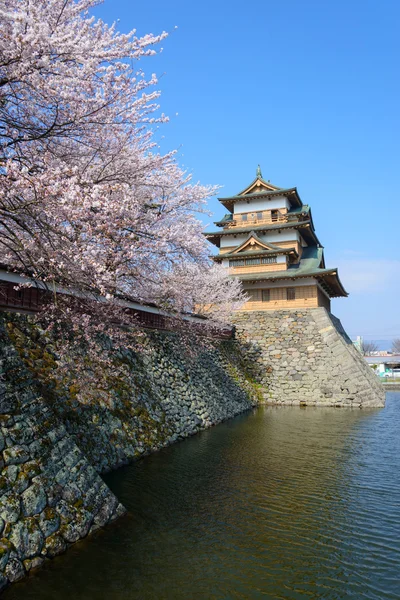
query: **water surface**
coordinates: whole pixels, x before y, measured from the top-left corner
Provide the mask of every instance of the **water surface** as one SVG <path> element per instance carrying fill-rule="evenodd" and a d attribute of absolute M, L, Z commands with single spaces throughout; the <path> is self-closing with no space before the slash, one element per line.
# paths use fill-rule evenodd
<path fill-rule="evenodd" d="M 67 600 L 244 599 L 270 598 L 285 599 L 325 599 L 364 598 L 380 600 L 400 598 L 400 393 L 390 393 L 385 409 L 369 410 L 293 408 L 260 408 L 164 450 L 107 476 L 107 482 L 129 510 L 129 515 L 91 538 L 70 548 L 67 554 L 52 561 L 41 571 L 6 591 L 5 600 Z"/>

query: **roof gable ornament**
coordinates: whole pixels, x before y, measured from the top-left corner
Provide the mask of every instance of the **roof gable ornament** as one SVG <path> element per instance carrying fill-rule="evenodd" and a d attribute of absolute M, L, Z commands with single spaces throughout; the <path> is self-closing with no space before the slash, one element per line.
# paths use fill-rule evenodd
<path fill-rule="evenodd" d="M 232 254 L 236 254 L 248 250 L 256 251 L 262 250 L 275 251 L 279 252 L 280 248 L 275 245 L 270 243 L 266 243 L 259 238 L 254 231 L 250 231 L 249 235 L 245 241 L 233 250 L 232 249 Z"/>
<path fill-rule="evenodd" d="M 239 193 L 238 196 L 249 195 L 253 195 L 256 193 L 275 192 L 282 189 L 278 187 L 263 179 L 261 167 L 259 163 L 256 170 L 256 177 L 250 185 Z"/>

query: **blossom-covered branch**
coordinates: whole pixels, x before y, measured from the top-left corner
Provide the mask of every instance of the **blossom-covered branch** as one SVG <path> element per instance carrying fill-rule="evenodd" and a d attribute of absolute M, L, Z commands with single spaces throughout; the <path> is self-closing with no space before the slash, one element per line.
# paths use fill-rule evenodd
<path fill-rule="evenodd" d="M 161 155 L 154 137 L 153 126 L 167 119 L 159 112 L 156 76 L 146 78 L 139 66 L 141 58 L 152 55 L 165 34 L 137 37 L 134 31 L 124 34 L 89 15 L 88 11 L 99 3 L 95 0 L 3 0 L 0 10 L 0 245 L 3 261 L 13 268 L 28 272 L 35 278 L 85 293 L 104 312 L 104 299 L 115 306 L 120 297 L 146 302 L 153 302 L 177 311 L 206 307 L 211 320 L 225 320 L 231 310 L 243 301 L 239 284 L 228 279 L 224 271 L 210 266 L 207 247 L 196 211 L 204 210 L 206 201 L 217 188 L 192 183 L 190 177 L 180 169 L 172 153 Z"/>

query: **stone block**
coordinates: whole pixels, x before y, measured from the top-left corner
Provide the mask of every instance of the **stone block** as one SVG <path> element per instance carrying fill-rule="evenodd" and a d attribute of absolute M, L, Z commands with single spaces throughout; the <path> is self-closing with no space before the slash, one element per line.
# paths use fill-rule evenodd
<path fill-rule="evenodd" d="M 39 555 L 42 549 L 44 540 L 44 536 L 37 523 L 34 519 L 30 518 L 27 519 L 23 519 L 12 526 L 11 533 L 9 539 L 16 549 L 21 559 L 31 558 Z"/>
<path fill-rule="evenodd" d="M 46 538 L 53 534 L 59 529 L 60 525 L 60 517 L 58 513 L 52 508 L 49 507 L 44 509 L 40 515 L 39 522 L 39 526 L 45 537 Z"/>
<path fill-rule="evenodd" d="M 24 491 L 21 496 L 21 501 L 23 513 L 27 516 L 32 516 L 41 513 L 45 507 L 47 503 L 47 497 L 44 488 L 40 485 L 35 483 Z"/>
<path fill-rule="evenodd" d="M 3 458 L 6 465 L 14 465 L 23 463 L 28 461 L 29 457 L 28 448 L 20 445 L 16 445 L 9 448 L 6 448 L 3 452 Z"/>
<path fill-rule="evenodd" d="M 21 505 L 20 498 L 19 494 L 15 494 L 11 492 L 3 494 L 0 500 L 0 518 L 6 522 L 13 523 L 17 522 L 20 516 L 21 512 Z"/>
<path fill-rule="evenodd" d="M 8 562 L 5 569 L 5 575 L 8 580 L 12 583 L 21 580 L 25 575 L 25 570 L 23 565 L 21 561 L 15 558 L 11 558 Z"/>
<path fill-rule="evenodd" d="M 45 553 L 49 558 L 53 558 L 65 552 L 67 548 L 67 544 L 61 536 L 62 535 L 54 534 L 50 536 L 45 540 Z"/>

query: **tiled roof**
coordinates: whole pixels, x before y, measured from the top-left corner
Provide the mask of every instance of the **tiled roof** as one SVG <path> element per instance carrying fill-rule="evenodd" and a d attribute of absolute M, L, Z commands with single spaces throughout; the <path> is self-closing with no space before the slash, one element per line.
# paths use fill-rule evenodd
<path fill-rule="evenodd" d="M 255 192 L 250 194 L 246 194 L 242 195 L 243 194 L 236 195 L 229 197 L 218 198 L 219 202 L 220 201 L 234 200 L 232 201 L 246 200 L 252 198 L 252 199 L 266 195 L 278 195 L 278 196 L 287 194 L 295 192 L 297 188 L 290 188 L 284 189 L 280 188 L 273 190 L 264 190 Z"/>
<path fill-rule="evenodd" d="M 287 223 L 269 224 L 256 226 L 252 225 L 245 227 L 235 227 L 230 229 L 218 231 L 207 232 L 203 233 L 208 240 L 218 246 L 221 237 L 229 235 L 230 236 L 234 236 L 245 233 L 249 233 L 253 231 L 261 233 L 271 231 L 277 231 L 287 229 L 302 229 L 302 236 L 307 238 L 306 240 L 308 244 L 315 244 L 321 246 L 313 228 L 312 220 L 310 218 L 302 221 L 295 221 Z"/>
<path fill-rule="evenodd" d="M 214 222 L 215 225 L 220 226 L 221 226 L 233 221 L 233 215 L 232 213 L 228 213 L 224 215 L 224 216 L 220 221 Z"/>
<path fill-rule="evenodd" d="M 203 234 L 207 237 L 218 236 L 235 235 L 243 233 L 247 233 L 252 230 L 261 232 L 271 230 L 276 230 L 288 228 L 305 227 L 311 223 L 308 219 L 301 221 L 295 221 L 287 223 L 266 224 L 262 225 L 254 225 L 252 224 L 246 227 L 235 227 L 227 230 L 219 231 L 206 232 Z"/>
<path fill-rule="evenodd" d="M 237 195 L 218 199 L 228 210 L 232 210 L 235 202 L 245 200 L 261 198 L 267 196 L 286 196 L 295 201 L 298 206 L 302 206 L 302 202 L 296 188 L 294 187 L 285 189 L 265 190 L 243 195 Z"/>
<path fill-rule="evenodd" d="M 344 288 L 339 278 L 338 273 L 336 268 L 332 269 L 320 268 L 321 261 L 323 260 L 323 249 L 315 246 L 304 247 L 302 256 L 298 265 L 290 265 L 285 271 L 273 271 L 262 273 L 248 273 L 240 275 L 240 280 L 245 281 L 263 281 L 285 279 L 293 279 L 310 276 L 319 279 L 327 279 L 326 283 L 330 290 L 330 295 L 334 297 L 337 296 L 347 296 L 348 294 Z M 233 275 L 230 277 L 238 277 Z"/>

